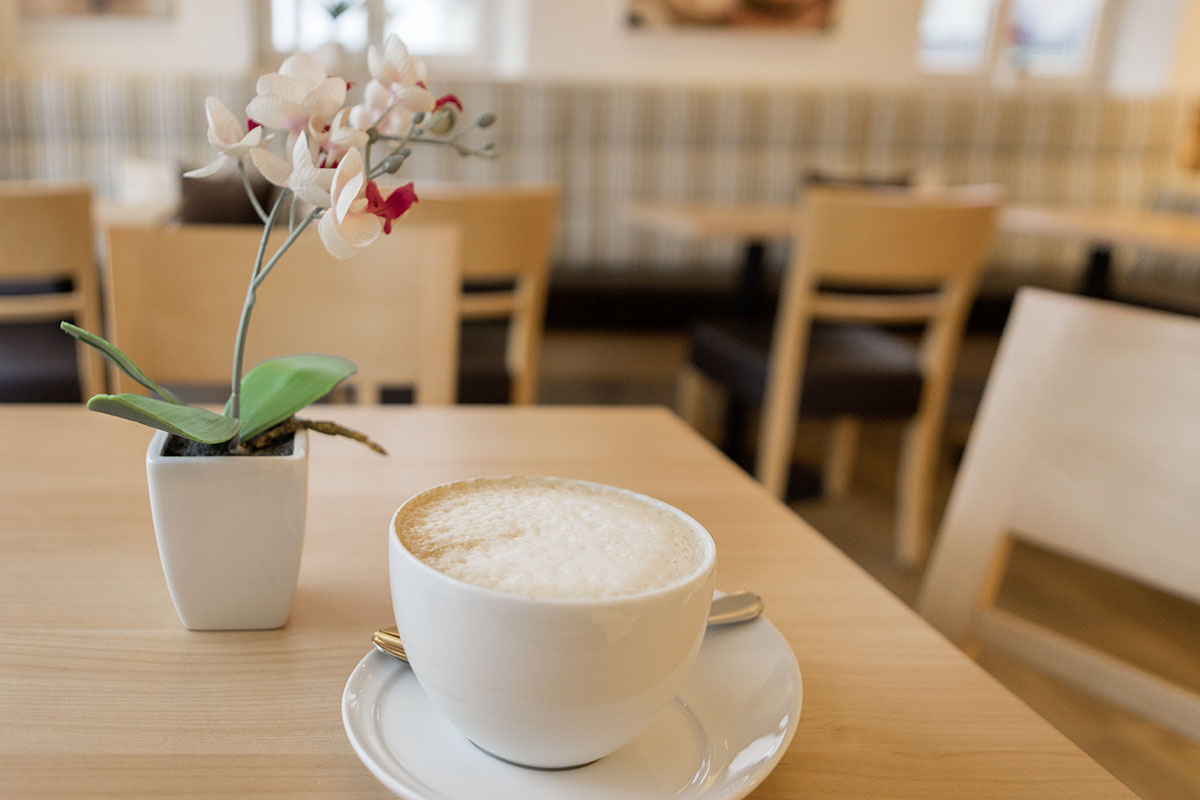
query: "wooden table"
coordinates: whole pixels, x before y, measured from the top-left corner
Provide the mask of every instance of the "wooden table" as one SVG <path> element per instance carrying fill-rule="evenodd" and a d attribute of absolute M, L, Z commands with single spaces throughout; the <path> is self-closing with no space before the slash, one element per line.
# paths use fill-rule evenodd
<path fill-rule="evenodd" d="M 1112 264 L 1113 250 L 1120 246 L 1140 247 L 1156 251 L 1195 255 L 1200 253 L 1200 218 L 1192 215 L 1163 211 L 1128 209 L 1090 209 L 1036 206 L 1013 206 L 1005 209 L 1000 218 L 1000 228 L 1009 232 L 1045 236 L 1088 244 L 1089 252 L 1078 290 L 1085 295 L 1103 298 L 1112 297 Z"/>
<path fill-rule="evenodd" d="M 743 256 L 735 286 L 735 307 L 738 314 L 748 320 L 760 319 L 771 310 L 766 307 L 766 246 L 771 241 L 790 237 L 796 224 L 797 211 L 794 207 L 763 204 L 724 205 L 688 204 L 637 203 L 627 209 L 627 219 L 635 225 L 657 231 L 692 238 L 718 238 L 739 240 L 743 248 Z"/>
<path fill-rule="evenodd" d="M 369 633 L 390 619 L 385 540 L 387 520 L 402 500 L 427 485 L 470 475 L 518 472 L 547 473 L 624 485 L 676 504 L 710 528 L 719 548 L 718 587 L 753 587 L 765 596 L 768 616 L 792 644 L 804 675 L 804 708 L 791 749 L 754 797 L 1038 798 L 1132 798 L 1130 792 L 666 410 L 561 408 L 339 408 L 329 415 L 382 441 L 393 454 L 383 459 L 348 441 L 313 437 L 308 535 L 293 614 L 285 629 L 265 632 L 201 633 L 185 631 L 175 618 L 158 561 L 149 516 L 143 468 L 146 430 L 71 407 L 0 407 L 0 710 L 0 794 L 13 797 L 160 796 L 384 797 L 387 793 L 356 758 L 341 727 L 340 700 L 344 681 L 369 647 Z"/>
<path fill-rule="evenodd" d="M 1089 244 L 1090 252 L 1080 283 L 1080 293 L 1102 297 L 1111 295 L 1111 265 L 1113 248 L 1120 246 L 1136 246 L 1158 251 L 1200 255 L 1200 218 L 1191 215 L 1161 211 L 1126 209 L 1093 209 L 1027 205 L 1014 205 L 1002 209 L 996 224 L 1004 232 L 1043 236 Z M 795 207 L 770 204 L 726 205 L 642 203 L 630 206 L 627 217 L 632 223 L 661 232 L 690 237 L 738 239 L 745 244 L 747 256 L 742 268 L 741 283 L 761 282 L 764 268 L 761 261 L 766 241 L 789 238 L 798 223 Z"/>

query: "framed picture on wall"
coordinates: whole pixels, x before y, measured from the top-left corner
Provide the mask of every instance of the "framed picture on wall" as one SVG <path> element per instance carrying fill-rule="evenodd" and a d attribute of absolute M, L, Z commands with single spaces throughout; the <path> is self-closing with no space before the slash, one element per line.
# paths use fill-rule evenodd
<path fill-rule="evenodd" d="M 20 0 L 20 6 L 24 15 L 36 17 L 43 16 L 87 16 L 110 15 L 141 17 L 167 17 L 172 14 L 174 7 L 174 0 Z"/>
<path fill-rule="evenodd" d="M 628 0 L 627 24 L 632 28 L 654 30 L 687 29 L 716 29 L 796 31 L 824 31 L 832 28 L 835 0 Z"/>

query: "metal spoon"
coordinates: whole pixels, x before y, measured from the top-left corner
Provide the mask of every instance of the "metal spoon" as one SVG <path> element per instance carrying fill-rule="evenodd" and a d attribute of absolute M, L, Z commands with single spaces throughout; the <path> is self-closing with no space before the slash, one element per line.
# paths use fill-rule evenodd
<path fill-rule="evenodd" d="M 764 605 L 762 598 L 753 592 L 743 591 L 733 593 L 714 599 L 707 622 L 709 626 L 735 623 L 752 620 L 761 615 Z M 390 627 L 374 632 L 373 641 L 376 648 L 382 652 L 407 662 L 407 656 L 402 642 L 395 627 Z"/>

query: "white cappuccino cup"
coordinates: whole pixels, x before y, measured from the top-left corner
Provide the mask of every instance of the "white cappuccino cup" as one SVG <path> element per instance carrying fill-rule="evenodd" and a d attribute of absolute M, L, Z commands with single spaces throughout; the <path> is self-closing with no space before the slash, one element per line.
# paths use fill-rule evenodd
<path fill-rule="evenodd" d="M 562 768 L 583 765 L 616 751 L 639 735 L 676 696 L 702 644 L 715 581 L 715 544 L 702 526 L 686 514 L 658 500 L 626 490 L 587 482 L 530 475 L 458 481 L 431 488 L 409 499 L 396 512 L 388 529 L 390 582 L 396 624 L 416 678 L 437 709 L 481 750 L 507 761 L 538 768 Z"/>

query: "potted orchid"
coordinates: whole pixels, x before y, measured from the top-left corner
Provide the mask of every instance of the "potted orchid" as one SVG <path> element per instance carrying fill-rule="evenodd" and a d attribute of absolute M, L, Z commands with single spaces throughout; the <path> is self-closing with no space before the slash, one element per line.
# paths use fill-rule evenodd
<path fill-rule="evenodd" d="M 482 113 L 472 124 L 455 127 L 463 104 L 452 94 L 437 98 L 428 90 L 425 65 L 392 35 L 382 51 L 368 48 L 369 80 L 359 104 L 347 104 L 350 83 L 331 75 L 309 54 L 292 55 L 276 72 L 259 77 L 245 125 L 214 96 L 206 99 L 209 142 L 220 152 L 215 161 L 185 176 L 203 179 L 230 165 L 237 167 L 264 227 L 232 347 L 231 393 L 221 413 L 188 404 L 147 376 L 130 358 L 100 336 L 64 322 L 63 329 L 100 352 L 120 370 L 156 396 L 129 393 L 92 396 L 86 407 L 158 429 L 147 452 L 147 468 L 156 538 L 173 603 L 184 626 L 193 629 L 256 629 L 278 627 L 286 622 L 299 569 L 307 493 L 307 429 L 349 436 L 384 451 L 363 435 L 334 424 L 299 420 L 295 415 L 356 372 L 354 363 L 334 355 L 304 354 L 272 358 L 244 372 L 243 358 L 247 333 L 258 290 L 297 239 L 313 224 L 330 255 L 344 260 L 391 231 L 393 222 L 418 200 L 411 182 L 384 194 L 375 179 L 398 172 L 417 144 L 448 145 L 464 155 L 495 156 L 492 143 L 476 148 L 464 140 L 473 129 L 490 127 L 495 116 Z M 250 187 L 247 162 L 279 189 L 269 209 L 262 208 Z M 270 238 L 277 229 L 284 239 L 272 251 Z"/>

